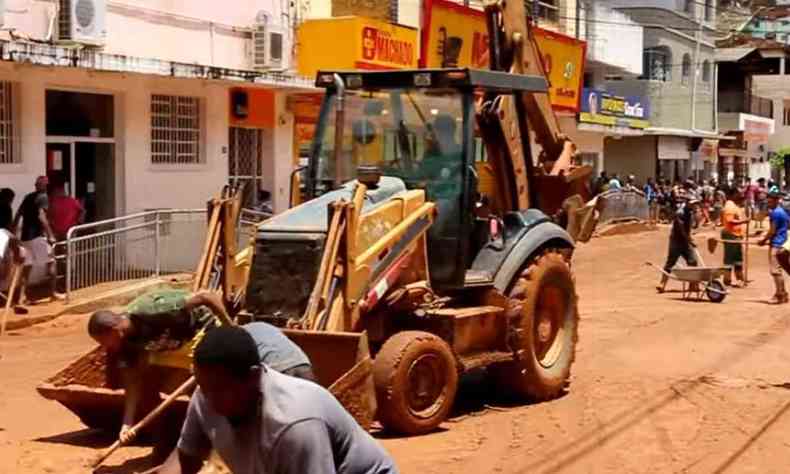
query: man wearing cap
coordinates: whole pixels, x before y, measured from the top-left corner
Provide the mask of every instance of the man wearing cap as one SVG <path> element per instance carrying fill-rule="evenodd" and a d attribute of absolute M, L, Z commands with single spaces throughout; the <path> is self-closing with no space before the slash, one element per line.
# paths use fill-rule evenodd
<path fill-rule="evenodd" d="M 788 238 L 788 225 L 790 225 L 790 218 L 787 213 L 779 204 L 781 197 L 781 193 L 774 192 L 768 194 L 768 198 L 770 229 L 768 233 L 759 243 L 762 246 L 770 243 L 769 254 L 769 266 L 770 274 L 774 280 L 776 291 L 770 302 L 777 304 L 781 304 L 788 303 L 788 294 L 785 287 L 782 262 L 787 263 L 787 254 L 788 250 L 784 248 Z"/>
<path fill-rule="evenodd" d="M 678 208 L 674 216 L 672 228 L 670 236 L 668 255 L 664 268 L 664 274 L 662 274 L 660 283 L 656 288 L 659 293 L 664 293 L 668 278 L 667 274 L 671 272 L 680 257 L 684 259 L 689 266 L 696 266 L 698 265 L 695 253 L 696 244 L 692 241 L 691 232 L 694 216 L 694 208 L 699 201 L 693 200 L 689 200 L 685 192 L 682 189 L 678 191 Z M 695 284 L 692 284 L 692 292 L 694 289 Z"/>
<path fill-rule="evenodd" d="M 322 474 L 330 473 L 353 474 L 397 474 L 397 469 L 389 455 L 351 416 L 327 390 L 316 384 L 278 373 L 259 363 L 254 339 L 240 327 L 223 326 L 208 333 L 196 347 L 194 355 L 194 369 L 198 387 L 191 399 L 178 444 L 178 456 L 156 472 L 194 474 L 199 472 L 213 447 L 233 473 Z"/>
<path fill-rule="evenodd" d="M 49 221 L 48 216 L 49 202 L 47 194 L 48 180 L 47 176 L 40 176 L 36 179 L 34 191 L 26 195 L 21 204 L 14 219 L 13 228 L 17 230 L 21 221 L 22 225 L 20 238 L 23 246 L 30 257 L 32 264 L 24 266 L 21 278 L 21 294 L 25 296 L 32 267 L 42 261 L 46 262 L 48 277 L 49 275 L 51 296 L 53 300 L 59 297 L 56 292 L 56 271 L 52 245 L 56 242 Z"/>

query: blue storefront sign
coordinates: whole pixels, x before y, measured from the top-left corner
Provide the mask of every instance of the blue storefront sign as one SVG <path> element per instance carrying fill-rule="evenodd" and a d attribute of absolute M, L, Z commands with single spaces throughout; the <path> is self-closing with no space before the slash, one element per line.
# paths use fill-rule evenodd
<path fill-rule="evenodd" d="M 614 95 L 602 90 L 585 88 L 583 92 L 579 117 L 579 122 L 621 127 L 643 129 L 649 126 L 650 109 L 649 102 L 646 97 L 632 96 L 625 97 Z"/>

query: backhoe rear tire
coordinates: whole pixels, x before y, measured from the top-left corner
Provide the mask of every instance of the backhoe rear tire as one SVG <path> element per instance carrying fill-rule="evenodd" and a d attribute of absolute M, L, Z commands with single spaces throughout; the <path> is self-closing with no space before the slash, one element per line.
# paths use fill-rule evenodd
<path fill-rule="evenodd" d="M 565 389 L 570 376 L 571 366 L 575 358 L 575 350 L 578 337 L 578 312 L 574 281 L 568 263 L 558 251 L 547 251 L 532 262 L 516 277 L 508 292 L 509 302 L 507 313 L 515 330 L 509 343 L 517 352 L 516 361 L 494 367 L 494 373 L 500 386 L 513 395 L 535 401 L 543 401 L 559 397 Z"/>
<path fill-rule="evenodd" d="M 405 331 L 396 334 L 388 339 L 374 360 L 373 374 L 378 406 L 378 418 L 385 429 L 408 435 L 424 434 L 435 430 L 447 417 L 453 404 L 458 386 L 458 372 L 453 352 L 445 341 L 430 333 L 419 331 Z"/>

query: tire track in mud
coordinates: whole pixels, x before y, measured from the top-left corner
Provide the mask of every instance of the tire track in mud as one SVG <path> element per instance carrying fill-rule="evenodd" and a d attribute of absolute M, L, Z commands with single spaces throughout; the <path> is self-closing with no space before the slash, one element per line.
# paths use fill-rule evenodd
<path fill-rule="evenodd" d="M 665 385 L 656 395 L 642 399 L 601 423 L 596 428 L 585 432 L 570 442 L 548 451 L 543 457 L 520 468 L 518 472 L 533 472 L 550 473 L 559 472 L 585 459 L 596 451 L 609 445 L 643 420 L 665 409 L 672 403 L 687 399 L 690 394 L 705 384 L 704 375 L 715 373 L 732 365 L 749 353 L 768 344 L 783 335 L 787 335 L 790 322 L 785 318 L 775 320 L 761 331 L 736 343 L 734 348 L 726 352 L 692 378 L 679 378 Z M 719 438 L 713 438 L 712 442 L 718 442 Z"/>

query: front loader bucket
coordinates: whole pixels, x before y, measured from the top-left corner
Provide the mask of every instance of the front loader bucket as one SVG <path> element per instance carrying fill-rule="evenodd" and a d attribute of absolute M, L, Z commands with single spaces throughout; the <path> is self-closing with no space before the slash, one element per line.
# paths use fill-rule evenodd
<path fill-rule="evenodd" d="M 309 358 L 313 366 L 313 370 L 320 384 L 329 390 L 365 430 L 370 429 L 376 410 L 375 392 L 372 373 L 372 360 L 370 355 L 366 333 L 347 333 L 318 331 L 284 330 L 285 334 L 303 350 Z"/>
<path fill-rule="evenodd" d="M 376 406 L 372 375 L 372 365 L 366 333 L 337 333 L 285 330 L 286 335 L 304 350 L 312 362 L 314 371 L 320 384 L 328 389 L 365 429 L 369 429 L 374 417 Z M 124 408 L 124 392 L 108 373 L 105 350 L 98 347 L 79 358 L 60 371 L 37 386 L 37 391 L 45 398 L 59 402 L 81 419 L 85 425 L 114 432 L 120 427 Z M 190 375 L 187 369 L 162 365 L 158 369 L 157 375 L 168 378 L 168 387 L 161 387 L 165 394 L 173 390 Z M 188 401 L 185 396 L 171 407 L 175 416 L 184 416 Z"/>
<path fill-rule="evenodd" d="M 112 382 L 112 377 L 108 374 L 106 353 L 102 348 L 98 347 L 79 358 L 60 371 L 37 386 L 37 391 L 45 398 L 59 402 L 76 415 L 86 426 L 116 432 L 120 428 L 124 406 L 124 390 Z M 188 378 L 189 374 L 186 370 L 161 368 L 167 371 L 168 386 L 162 386 L 163 390 L 168 393 L 176 388 L 175 384 Z M 186 414 L 187 398 L 176 402 L 170 409 L 177 417 Z"/>

